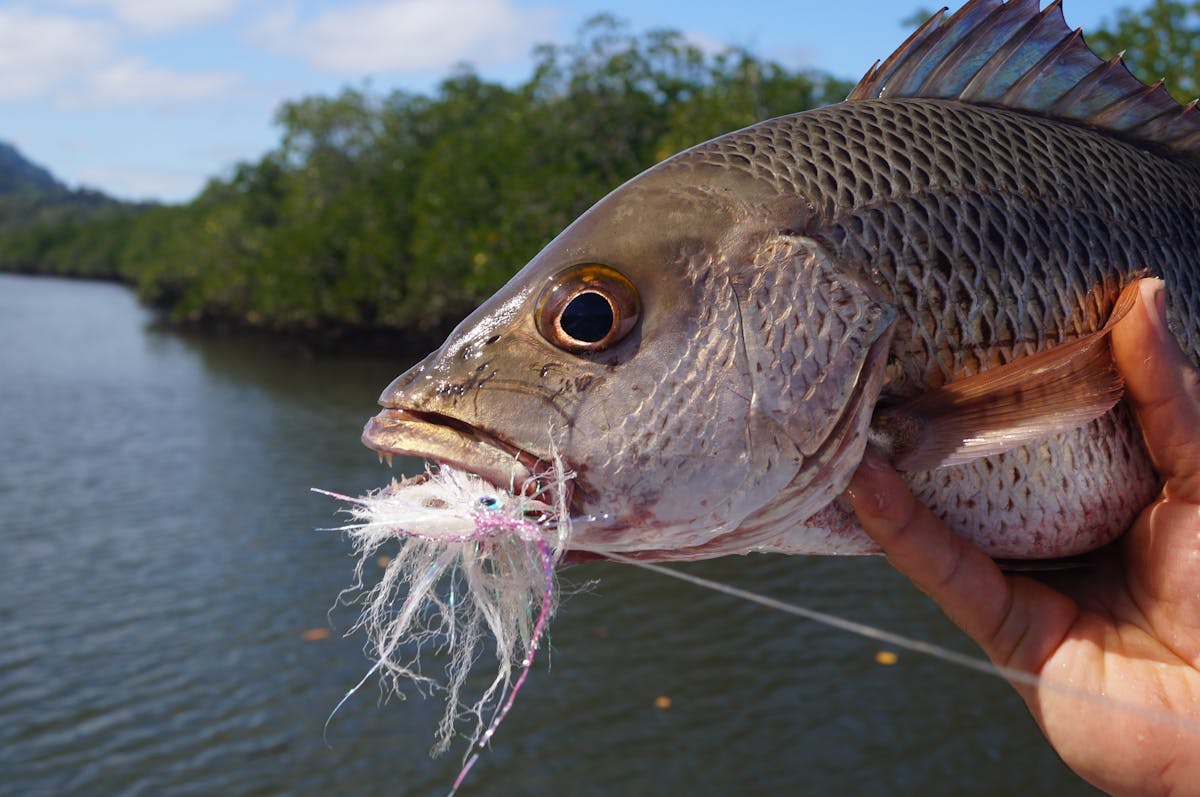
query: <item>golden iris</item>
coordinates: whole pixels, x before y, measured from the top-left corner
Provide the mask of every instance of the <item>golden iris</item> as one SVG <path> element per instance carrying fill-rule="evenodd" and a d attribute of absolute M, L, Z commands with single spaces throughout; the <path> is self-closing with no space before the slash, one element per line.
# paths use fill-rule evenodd
<path fill-rule="evenodd" d="M 573 353 L 587 353 L 601 351 L 614 345 L 628 335 L 640 316 L 641 306 L 637 290 L 629 279 L 610 267 L 598 264 L 584 264 L 568 268 L 554 276 L 540 298 L 536 318 L 537 328 L 546 340 L 557 347 Z"/>

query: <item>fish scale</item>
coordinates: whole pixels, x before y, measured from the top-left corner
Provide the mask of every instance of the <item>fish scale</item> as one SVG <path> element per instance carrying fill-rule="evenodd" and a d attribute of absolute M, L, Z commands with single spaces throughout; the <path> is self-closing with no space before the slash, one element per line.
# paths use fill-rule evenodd
<path fill-rule="evenodd" d="M 1165 275 L 1174 288 L 1172 315 L 1184 346 L 1195 359 L 1198 342 L 1192 328 L 1177 322 L 1197 311 L 1197 297 L 1186 253 L 1200 251 L 1200 179 L 1195 168 L 1082 128 L 997 109 L 970 107 L 949 101 L 915 99 L 850 103 L 764 123 L 693 149 L 672 167 L 686 172 L 700 162 L 742 171 L 778 190 L 821 199 L 807 232 L 825 242 L 844 268 L 878 284 L 901 312 L 890 358 L 897 365 L 882 397 L 910 396 L 1095 330 L 1105 322 L 1122 285 L 1148 270 Z M 999 556 L 1028 556 L 1053 547 L 1086 550 L 1118 534 L 1153 494 L 1157 483 L 1125 410 L 1115 408 L 1110 418 L 980 462 L 906 476 L 915 493 L 957 529 L 976 538 L 991 537 L 990 551 Z M 955 153 L 953 158 L 931 156 L 930 151 Z M 851 528 L 850 517 L 833 521 Z M 1115 182 L 1123 189 L 1110 197 Z"/>
<path fill-rule="evenodd" d="M 941 347 L 952 341 L 961 349 L 1021 343 L 1040 348 L 1099 327 L 1108 316 L 1119 284 L 1146 270 L 1164 274 L 1182 289 L 1172 293 L 1172 318 L 1194 317 L 1200 309 L 1200 293 L 1190 286 L 1188 252 L 1200 251 L 1200 174 L 1197 169 L 1078 127 L 1005 111 L 936 100 L 894 100 L 847 103 L 763 123 L 695 148 L 672 166 L 684 172 L 704 163 L 742 171 L 783 191 L 814 199 L 818 211 L 809 230 L 840 258 L 897 296 L 909 322 L 938 309 L 929 302 L 922 281 L 941 275 L 942 286 L 964 281 L 970 290 L 951 291 L 931 334 Z M 946 369 L 935 350 L 896 352 L 906 367 L 906 384 L 896 387 L 909 393 L 972 370 L 968 360 Z M 1194 329 L 1174 326 L 1193 358 L 1200 347 Z M 987 310 L 991 340 L 973 338 L 971 327 Z M 1043 305 L 1040 317 L 1029 317 L 1027 296 L 1058 298 Z M 1107 279 L 1111 284 L 1086 307 L 1091 287 Z M 929 156 L 928 150 L 954 152 L 955 158 Z M 1024 256 L 1011 257 L 1021 243 Z"/>
<path fill-rule="evenodd" d="M 702 497 L 708 451 L 717 450 L 721 455 L 752 459 L 756 454 L 745 434 L 726 420 L 744 415 L 749 395 L 730 388 L 730 376 L 748 368 L 737 338 L 724 332 L 722 322 L 735 316 L 734 298 L 727 283 L 702 278 L 705 272 L 711 273 L 712 264 L 697 258 L 688 277 L 704 291 L 701 312 L 680 361 L 693 365 L 680 369 L 677 363 L 664 363 L 662 375 L 646 374 L 648 385 L 633 410 L 623 416 L 613 434 L 628 441 L 630 445 L 609 449 L 613 459 L 597 466 L 637 482 L 639 475 L 665 469 L 667 478 L 677 482 L 697 481 L 697 499 L 692 506 L 677 507 L 677 511 L 694 514 L 688 545 L 701 545 L 721 533 L 725 522 L 720 516 L 721 502 Z M 625 497 L 647 524 L 655 523 L 654 490 Z M 758 449 L 759 456 L 768 451 L 773 457 L 780 447 L 767 445 Z M 688 456 L 676 457 L 672 449 L 686 449 Z M 730 490 L 731 496 L 742 497 L 745 489 Z M 569 446 L 573 440 L 563 439 L 562 446 Z M 595 434 L 591 427 L 582 434 Z"/>
<path fill-rule="evenodd" d="M 1129 527 L 1137 512 L 1152 500 L 1160 486 L 1126 408 L 1122 405 L 1082 428 L 1059 434 L 1042 442 L 964 464 L 930 471 L 904 474 L 915 495 L 945 519 L 955 529 L 968 536 L 985 537 L 991 554 L 1004 558 L 1056 558 L 1065 550 L 1086 551 L 1104 544 Z"/>

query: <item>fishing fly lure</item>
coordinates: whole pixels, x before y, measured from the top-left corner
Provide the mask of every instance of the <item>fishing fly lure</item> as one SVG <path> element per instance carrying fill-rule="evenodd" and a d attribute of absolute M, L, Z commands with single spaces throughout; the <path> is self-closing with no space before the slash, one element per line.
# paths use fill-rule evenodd
<path fill-rule="evenodd" d="M 454 786 L 455 790 L 512 706 L 529 671 L 557 602 L 555 569 L 564 552 L 570 529 L 563 488 L 569 476 L 556 459 L 548 472 L 536 475 L 518 489 L 505 491 L 472 474 L 445 466 L 397 482 L 358 498 L 317 490 L 348 503 L 351 522 L 340 528 L 352 541 L 356 555 L 355 584 L 343 593 L 364 607 L 351 632 L 366 631 L 368 653 L 376 662 L 366 677 L 377 672 L 397 691 L 405 680 L 445 693 L 446 705 L 432 752 L 444 753 L 462 722 L 472 726 L 472 745 Z M 493 680 L 475 700 L 464 700 L 461 693 L 466 679 L 488 636 L 492 637 L 497 670 Z M 378 583 L 366 588 L 365 569 L 386 544 L 400 543 Z M 431 648 L 447 657 L 443 681 L 425 674 L 421 667 L 422 653 Z"/>

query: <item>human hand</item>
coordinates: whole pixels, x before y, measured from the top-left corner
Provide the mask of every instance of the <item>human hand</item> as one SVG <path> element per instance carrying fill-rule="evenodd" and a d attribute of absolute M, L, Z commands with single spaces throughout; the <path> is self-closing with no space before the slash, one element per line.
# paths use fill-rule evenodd
<path fill-rule="evenodd" d="M 1126 382 L 1126 394 L 1164 488 L 1096 570 L 1044 580 L 1004 573 L 982 551 L 956 535 L 913 496 L 891 466 L 868 457 L 852 480 L 846 495 L 863 528 L 882 547 L 890 562 L 939 605 L 949 618 L 979 644 L 994 663 L 1041 676 L 1045 683 L 1069 686 L 1069 690 L 1015 683 L 1047 739 L 1067 764 L 1086 780 L 1115 795 L 1200 794 L 1200 555 L 1200 377 L 1166 328 L 1161 280 L 1142 280 L 1138 303 L 1110 334 L 1114 359 Z M 1104 700 L 1080 700 L 1080 691 L 1105 696 Z M 1163 721 L 1170 714 L 1181 722 Z"/>

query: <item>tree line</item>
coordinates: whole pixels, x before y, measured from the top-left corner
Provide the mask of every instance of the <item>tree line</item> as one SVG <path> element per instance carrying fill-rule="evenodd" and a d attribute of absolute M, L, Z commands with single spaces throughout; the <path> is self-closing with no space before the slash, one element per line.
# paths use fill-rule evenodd
<path fill-rule="evenodd" d="M 840 100 L 852 84 L 816 71 L 791 70 L 738 49 L 708 54 L 673 31 L 633 35 L 610 16 L 591 19 L 573 44 L 540 46 L 531 78 L 514 88 L 489 81 L 462 66 L 428 95 L 349 88 L 334 97 L 310 97 L 286 103 L 276 112 L 281 142 L 257 162 L 238 164 L 228 176 L 212 179 L 194 201 L 178 206 L 131 207 L 114 203 L 86 212 L 74 204 L 33 224 L 7 224 L 0 206 L 0 263 L 2 267 L 117 278 L 131 282 L 147 302 L 164 307 L 177 320 L 225 319 L 281 330 L 382 326 L 429 333 L 441 331 L 489 295 L 575 217 L 622 181 L 686 146 L 765 118 Z"/>
<path fill-rule="evenodd" d="M 180 205 L 131 205 L 76 191 L 0 193 L 0 268 L 120 279 L 135 285 L 141 297 L 180 321 L 219 319 L 277 330 L 315 331 L 363 326 L 437 335 L 485 298 L 587 207 L 632 175 L 687 146 L 767 118 L 841 100 L 853 83 L 816 70 L 791 70 L 737 48 L 710 54 L 669 30 L 635 35 L 608 15 L 587 22 L 574 43 L 538 47 L 531 78 L 514 88 L 486 80 L 467 67 L 458 68 L 430 94 L 349 88 L 332 97 L 310 97 L 286 103 L 276 112 L 281 142 L 256 162 L 239 164 L 227 175 L 212 179 L 193 201 Z M 1179 91 L 1196 93 L 1200 71 L 1191 43 L 1200 40 L 1200 3 L 1157 0 L 1145 12 L 1119 11 L 1114 28 L 1087 34 L 1098 53 L 1127 46 L 1130 65 L 1143 77 L 1168 74 Z"/>

